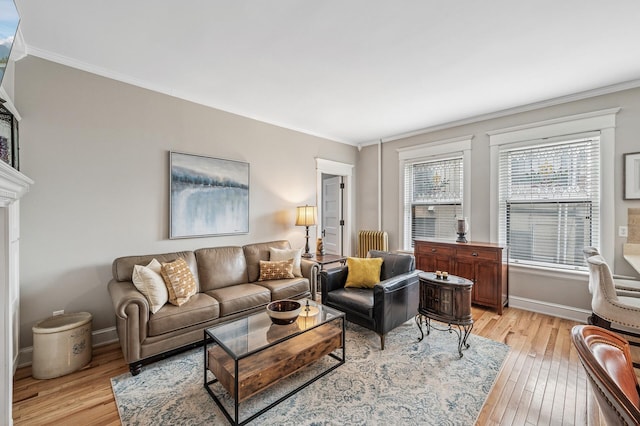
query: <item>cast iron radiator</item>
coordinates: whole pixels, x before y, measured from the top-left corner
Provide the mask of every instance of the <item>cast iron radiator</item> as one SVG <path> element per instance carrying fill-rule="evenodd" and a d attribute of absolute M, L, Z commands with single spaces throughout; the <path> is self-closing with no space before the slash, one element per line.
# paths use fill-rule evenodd
<path fill-rule="evenodd" d="M 367 256 L 369 250 L 375 250 L 388 251 L 388 235 L 386 231 L 382 231 L 360 230 L 358 237 L 358 256 L 363 258 Z"/>

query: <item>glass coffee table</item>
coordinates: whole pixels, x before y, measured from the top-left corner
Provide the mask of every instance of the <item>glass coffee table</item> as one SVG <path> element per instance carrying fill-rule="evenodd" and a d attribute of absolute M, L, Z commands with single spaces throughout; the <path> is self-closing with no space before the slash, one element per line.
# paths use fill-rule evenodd
<path fill-rule="evenodd" d="M 294 323 L 287 325 L 274 325 L 265 310 L 239 319 L 206 329 L 204 333 L 204 387 L 232 425 L 244 425 L 345 363 L 345 313 L 307 299 L 301 299 L 303 307 L 299 317 Z M 331 357 L 326 366 L 308 377 L 289 379 L 293 388 L 240 422 L 239 404 L 324 357 Z M 223 404 L 224 392 L 232 398 L 233 404 L 228 408 Z"/>

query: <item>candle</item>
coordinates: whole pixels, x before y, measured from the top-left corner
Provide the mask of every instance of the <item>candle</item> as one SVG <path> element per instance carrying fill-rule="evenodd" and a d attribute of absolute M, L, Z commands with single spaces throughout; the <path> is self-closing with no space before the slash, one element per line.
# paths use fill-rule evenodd
<path fill-rule="evenodd" d="M 466 232 L 465 227 L 466 229 L 465 219 L 458 219 L 457 222 L 457 232 L 460 233 L 464 233 Z"/>

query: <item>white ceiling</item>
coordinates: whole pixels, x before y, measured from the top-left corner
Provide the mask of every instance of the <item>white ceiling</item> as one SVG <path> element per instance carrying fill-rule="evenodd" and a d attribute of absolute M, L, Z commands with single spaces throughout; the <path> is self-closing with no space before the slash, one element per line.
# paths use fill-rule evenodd
<path fill-rule="evenodd" d="M 244 0 L 120 0 L 104 1 L 64 0 L 48 1 L 16 0 L 27 53 L 220 109 L 303 132 L 351 144 L 365 143 L 419 130 L 620 83 L 635 87 L 640 79 L 640 0 L 587 1 L 581 0 L 541 0 L 529 1 L 497 0 L 323 0 L 319 1 L 287 0 L 250 1 Z"/>

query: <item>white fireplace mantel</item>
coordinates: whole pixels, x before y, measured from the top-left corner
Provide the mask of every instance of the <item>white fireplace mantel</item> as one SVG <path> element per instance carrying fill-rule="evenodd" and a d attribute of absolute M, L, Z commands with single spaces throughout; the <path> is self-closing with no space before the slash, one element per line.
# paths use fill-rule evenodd
<path fill-rule="evenodd" d="M 29 189 L 33 182 L 32 180 L 23 174 L 1 161 L 0 162 L 0 207 L 5 207 L 15 201 L 19 200 Z"/>
<path fill-rule="evenodd" d="M 31 179 L 0 160 L 0 309 L 0 414 L 0 424 L 13 425 L 12 412 L 13 377 L 15 372 L 19 350 L 18 342 L 19 326 L 19 249 L 20 230 L 19 221 L 20 217 L 19 206 L 19 199 L 26 194 L 33 183 Z"/>

